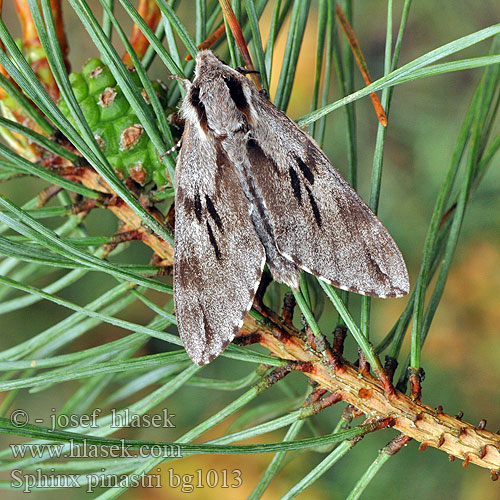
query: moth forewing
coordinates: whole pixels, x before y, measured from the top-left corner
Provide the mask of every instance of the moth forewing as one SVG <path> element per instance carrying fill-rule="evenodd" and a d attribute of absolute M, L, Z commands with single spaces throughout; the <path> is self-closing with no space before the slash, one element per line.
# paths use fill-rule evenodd
<path fill-rule="evenodd" d="M 357 194 L 340 175 L 314 141 L 283 113 L 268 101 L 248 79 L 220 61 L 209 50 L 198 53 L 195 77 L 181 106 L 186 125 L 176 172 L 176 201 L 174 273 L 174 293 L 179 331 L 189 356 L 199 364 L 205 364 L 218 355 L 235 336 L 253 301 L 265 261 L 276 280 L 298 288 L 300 268 L 338 287 L 364 294 L 382 297 L 400 297 L 409 291 L 408 275 L 401 253 L 384 226 Z"/>
<path fill-rule="evenodd" d="M 247 143 L 249 169 L 267 207 L 279 251 L 299 267 L 340 288 L 367 295 L 382 297 L 401 297 L 409 292 L 409 282 L 406 267 L 400 251 L 385 227 L 359 196 L 340 175 L 314 141 L 283 113 L 261 98 L 256 105 L 260 119 L 252 129 L 254 137 L 252 142 Z M 256 161 L 255 149 L 256 143 L 261 150 L 256 158 L 266 156 L 271 161 Z"/>
<path fill-rule="evenodd" d="M 248 204 L 230 164 L 223 163 L 213 141 L 202 139 L 197 128 L 187 124 L 176 171 L 176 195 L 174 269 L 174 296 L 179 332 L 190 358 L 198 364 L 206 364 L 221 353 L 238 332 L 246 315 L 252 304 L 261 276 L 265 260 L 264 251 L 250 221 Z"/>

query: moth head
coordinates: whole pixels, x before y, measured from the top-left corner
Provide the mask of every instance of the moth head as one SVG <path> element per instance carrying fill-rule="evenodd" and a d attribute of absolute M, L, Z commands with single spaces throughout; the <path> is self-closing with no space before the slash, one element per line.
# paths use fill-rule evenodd
<path fill-rule="evenodd" d="M 199 51 L 196 57 L 196 64 L 195 77 L 199 77 L 203 72 L 218 69 L 222 67 L 232 69 L 222 61 L 215 55 L 209 50 L 203 50 Z"/>
<path fill-rule="evenodd" d="M 209 135 L 226 137 L 236 132 L 247 131 L 248 127 L 256 123 L 259 118 L 253 104 L 258 97 L 257 90 L 251 81 L 240 73 L 221 61 L 209 50 L 199 51 L 196 57 L 196 64 L 195 77 L 184 102 L 182 108 L 183 116 L 199 129 L 201 140 L 207 139 Z"/>

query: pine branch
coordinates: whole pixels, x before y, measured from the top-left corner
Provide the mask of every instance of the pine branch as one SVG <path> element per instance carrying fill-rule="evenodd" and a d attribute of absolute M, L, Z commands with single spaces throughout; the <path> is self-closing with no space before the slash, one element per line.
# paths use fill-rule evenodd
<path fill-rule="evenodd" d="M 241 413 L 232 425 L 246 428 L 213 441 L 224 445 L 291 425 L 282 443 L 266 443 L 258 450 L 278 452 L 251 498 L 259 498 L 281 466 L 303 423 L 312 428 L 310 416 L 339 401 L 348 405 L 343 417 L 364 416 L 367 432 L 393 426 L 400 434 L 386 446 L 347 498 L 357 498 L 385 461 L 413 438 L 423 450 L 430 445 L 456 458 L 491 470 L 493 480 L 500 477 L 500 436 L 485 430 L 485 420 L 475 426 L 420 402 L 420 352 L 443 291 L 467 204 L 500 146 L 493 124 L 498 105 L 500 25 L 493 25 L 442 46 L 398 68 L 398 57 L 411 0 L 406 1 L 393 55 L 391 6 L 389 0 L 384 76 L 356 93 L 350 48 L 336 46 L 334 1 L 321 0 L 318 15 L 318 44 L 312 113 L 299 119 L 299 125 L 309 124 L 315 138 L 323 143 L 326 115 L 344 105 L 347 114 L 349 181 L 356 188 L 357 152 L 354 101 L 381 89 L 383 108 L 388 113 L 393 86 L 419 78 L 471 68 L 487 67 L 466 117 L 433 213 L 418 284 L 398 322 L 378 348 L 380 353 L 390 345 L 389 357 L 396 365 L 412 313 L 415 317 L 410 376 L 410 396 L 395 390 L 391 382 L 396 366 L 382 367 L 368 338 L 370 327 L 370 299 L 363 298 L 360 324 L 353 320 L 345 301 L 304 277 L 295 296 L 308 325 L 302 332 L 293 326 L 293 294 L 280 316 L 257 301 L 235 344 L 261 343 L 274 357 L 232 345 L 222 356 L 253 363 L 259 368 L 240 380 L 192 377 L 200 368 L 189 364 L 183 351 L 153 357 L 137 351 L 152 336 L 180 346 L 180 339 L 164 330 L 176 322 L 168 284 L 143 277 L 171 272 L 173 257 L 172 240 L 174 206 L 164 215 L 159 204 L 173 197 L 174 149 L 181 132 L 171 121 L 182 94 L 175 79 L 166 86 L 151 82 L 145 72 L 156 55 L 172 75 L 189 78 L 193 63 L 182 63 L 185 53 L 195 54 L 197 44 L 215 30 L 205 41 L 224 58 L 223 47 L 216 48 L 225 27 L 216 2 L 195 1 L 196 32 L 192 35 L 179 17 L 177 0 L 100 0 L 104 22 L 101 26 L 87 0 L 71 0 L 66 4 L 73 7 L 105 61 L 68 76 L 68 48 L 61 17 L 60 0 L 15 0 L 25 37 L 21 48 L 0 18 L 0 74 L 1 134 L 11 147 L 0 146 L 3 159 L 0 181 L 28 175 L 50 182 L 39 195 L 20 208 L 13 199 L 2 199 L 0 234 L 10 228 L 20 234 L 0 236 L 0 252 L 7 257 L 0 264 L 0 297 L 5 298 L 15 289 L 27 295 L 2 301 L 0 313 L 19 311 L 43 299 L 74 312 L 67 318 L 2 352 L 3 391 L 11 391 L 0 407 L 0 414 L 5 413 L 21 389 L 57 389 L 64 380 L 83 380 L 59 413 L 85 413 L 89 408 L 131 398 L 122 412 L 144 414 L 186 384 L 213 390 L 239 390 L 259 380 L 251 389 L 180 437 L 180 442 L 189 442 L 241 409 Z M 243 3 L 233 2 L 235 22 L 242 24 L 240 43 L 248 42 L 265 88 L 269 87 L 276 37 L 282 32 L 287 40 L 274 102 L 284 109 L 288 106 L 310 9 L 310 0 L 275 2 L 269 38 L 263 41 L 259 21 L 267 1 L 255 0 Z M 308 487 L 351 449 L 364 433 L 340 430 L 345 420 L 341 418 L 333 434 L 315 438 L 316 450 L 330 452 L 284 496 L 290 499 Z M 317 303 L 329 297 L 359 346 L 359 369 L 342 356 L 345 328 L 337 328 L 332 350 L 321 333 Z M 57 295 L 93 269 L 126 281 L 82 306 Z M 258 393 L 279 381 L 280 389 L 287 390 L 286 374 L 293 370 L 302 371 L 316 386 L 308 395 L 287 394 L 288 400 L 249 406 Z M 59 355 L 57 351 L 101 323 L 134 332 L 121 339 L 83 350 Z M 119 264 L 105 258 L 123 241 L 140 240 L 154 250 L 153 265 Z M 110 210 L 121 221 L 119 232 L 111 236 L 89 236 L 85 227 L 87 213 L 100 207 Z M 369 205 L 376 211 L 379 202 L 386 130 L 378 129 Z M 442 59 L 497 34 L 489 55 L 435 64 Z M 157 317 L 145 327 L 116 317 L 137 299 Z M 152 470 L 162 459 L 112 463 L 110 470 L 128 473 Z M 56 268 L 74 270 L 40 290 L 31 284 L 36 278 L 47 277 Z M 116 106 L 128 104 L 130 121 L 121 128 L 109 116 Z M 160 306 L 144 295 L 148 286 L 169 295 L 167 305 Z M 115 16 L 122 7 L 135 24 L 129 37 Z M 4 468 L 48 463 L 46 455 L 3 464 Z M 330 85 L 332 66 L 338 73 L 341 99 L 332 103 Z M 112 140 L 94 126 L 98 117 L 120 132 Z M 61 227 L 51 231 L 39 220 L 60 216 L 68 219 Z M 99 420 L 99 436 L 114 432 L 108 415 Z M 233 42 L 239 37 L 227 32 L 227 42 L 234 67 L 238 58 Z M 120 38 L 128 52 L 120 56 L 111 42 L 111 33 Z M 147 139 L 148 156 L 134 157 L 134 146 Z M 438 280 L 425 310 L 431 277 L 439 271 Z M 139 392 L 153 382 L 161 387 L 138 397 Z M 126 384 L 109 396 L 110 381 Z M 351 1 L 341 3 L 352 25 Z M 113 498 L 125 490 L 125 485 L 99 498 Z M 466 182 L 459 185 L 461 162 L 465 163 Z M 70 461 L 56 466 L 68 469 L 83 466 Z M 83 102 L 90 94 L 96 106 L 91 109 Z M 61 205 L 40 209 L 52 198 Z M 27 437 L 41 437 L 35 425 Z M 333 451 L 324 445 L 344 440 Z M 407 366 L 402 365 L 402 379 L 407 383 Z M 11 449 L 4 449 L 0 456 L 10 457 Z M 348 27 L 351 46 L 357 43 Z M 89 471 L 102 464 L 91 462 Z M 470 159 L 463 156 L 470 145 Z M 290 15 L 290 26 L 283 22 Z"/>
<path fill-rule="evenodd" d="M 340 364 L 336 369 L 326 360 L 324 355 L 316 350 L 302 338 L 301 333 L 289 324 L 285 325 L 279 317 L 272 314 L 266 317 L 267 324 L 262 325 L 251 316 L 247 316 L 242 331 L 254 336 L 258 336 L 258 342 L 280 358 L 301 362 L 309 365 L 303 374 L 318 383 L 320 387 L 332 393 L 337 393 L 344 402 L 350 403 L 369 418 L 380 419 L 391 417 L 395 419 L 394 428 L 421 443 L 420 450 L 424 449 L 428 446 L 434 447 L 454 457 L 464 460 L 464 467 L 471 463 L 490 469 L 492 473 L 500 470 L 500 436 L 484 429 L 481 425 L 475 426 L 443 412 L 441 408 L 435 409 L 419 401 L 415 401 L 397 390 L 393 397 L 388 398 L 380 381 L 366 373 L 362 373 L 342 357 Z"/>

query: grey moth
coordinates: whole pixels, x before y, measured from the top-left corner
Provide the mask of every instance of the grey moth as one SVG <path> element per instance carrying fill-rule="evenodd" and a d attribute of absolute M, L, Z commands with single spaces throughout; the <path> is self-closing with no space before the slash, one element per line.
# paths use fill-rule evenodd
<path fill-rule="evenodd" d="M 220 354 L 237 334 L 252 304 L 266 263 L 275 280 L 297 290 L 301 269 L 341 289 L 377 297 L 401 297 L 409 292 L 408 273 L 401 253 L 386 228 L 333 166 L 314 140 L 268 100 L 247 77 L 222 62 L 209 50 L 198 52 L 194 81 L 184 81 L 187 93 L 180 108 L 186 123 L 175 175 L 174 297 L 179 332 L 189 357 L 199 365 L 208 363 Z"/>

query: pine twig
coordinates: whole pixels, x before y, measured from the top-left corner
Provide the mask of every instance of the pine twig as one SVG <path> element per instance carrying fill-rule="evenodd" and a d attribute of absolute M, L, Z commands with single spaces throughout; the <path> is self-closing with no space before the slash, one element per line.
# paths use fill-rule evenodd
<path fill-rule="evenodd" d="M 370 417 L 379 418 L 394 417 L 394 428 L 403 434 L 421 443 L 420 447 L 421 451 L 430 445 L 454 457 L 464 460 L 463 467 L 471 463 L 489 469 L 494 476 L 500 471 L 500 436 L 484 429 L 482 424 L 475 426 L 443 412 L 441 407 L 435 409 L 398 391 L 393 398 L 387 398 L 381 383 L 369 374 L 362 374 L 351 364 L 347 360 L 343 360 L 341 368 L 334 371 L 301 337 L 299 331 L 290 326 L 276 323 L 261 325 L 252 316 L 247 316 L 243 328 L 246 333 L 259 336 L 260 342 L 274 354 L 282 358 L 311 364 L 311 369 L 303 373 L 329 392 L 340 394 L 343 400 Z"/>

